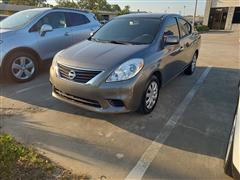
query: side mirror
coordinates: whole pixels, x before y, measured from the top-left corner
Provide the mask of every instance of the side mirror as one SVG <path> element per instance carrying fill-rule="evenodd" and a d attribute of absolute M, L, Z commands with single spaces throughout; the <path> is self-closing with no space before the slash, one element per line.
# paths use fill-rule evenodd
<path fill-rule="evenodd" d="M 91 38 L 94 34 L 94 32 L 91 32 L 90 35 Z"/>
<path fill-rule="evenodd" d="M 167 36 L 166 37 L 165 44 L 170 45 L 174 45 L 179 44 L 179 37 L 171 35 Z"/>
<path fill-rule="evenodd" d="M 53 27 L 51 25 L 45 24 L 43 25 L 42 26 L 40 30 L 40 35 L 43 36 L 48 32 L 53 31 Z"/>

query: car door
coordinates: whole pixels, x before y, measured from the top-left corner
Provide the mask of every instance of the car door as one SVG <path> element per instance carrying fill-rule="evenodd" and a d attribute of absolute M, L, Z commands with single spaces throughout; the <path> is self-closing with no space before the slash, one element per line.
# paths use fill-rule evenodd
<path fill-rule="evenodd" d="M 196 49 L 192 48 L 194 41 L 195 38 L 192 33 L 192 27 L 189 22 L 181 18 L 178 18 L 178 22 L 180 33 L 180 45 L 184 50 L 183 58 L 185 61 L 185 66 L 186 66 L 191 63 L 193 56 L 195 52 L 195 50 Z"/>
<path fill-rule="evenodd" d="M 180 39 L 179 28 L 178 29 L 177 19 L 174 17 L 168 17 L 165 21 L 164 26 L 164 30 L 162 42 L 163 46 L 162 53 L 163 53 L 162 62 L 163 74 L 162 72 L 163 77 L 163 81 L 166 82 L 173 78 L 175 76 L 182 71 L 183 67 L 184 67 L 183 58 L 182 53 L 183 55 L 183 50 L 180 45 L 179 43 L 172 45 L 170 45 L 166 44 L 166 39 L 167 41 L 168 36 L 174 36 Z"/>
<path fill-rule="evenodd" d="M 37 51 L 40 55 L 42 59 L 48 59 L 53 58 L 55 54 L 61 50 L 66 48 L 70 46 L 72 44 L 72 40 L 69 27 L 67 27 L 66 18 L 64 12 L 51 12 L 43 17 L 36 23 L 32 29 L 35 31 L 36 35 L 36 43 Z M 43 35 L 40 34 L 40 30 L 43 25 L 49 25 L 54 29 L 51 31 L 47 32 Z"/>
<path fill-rule="evenodd" d="M 94 29 L 91 25 L 90 21 L 84 14 L 72 12 L 67 12 L 66 14 L 68 21 L 68 26 L 69 26 L 71 31 L 72 39 L 73 44 L 80 42 L 86 39 L 90 36 L 91 33 Z"/>

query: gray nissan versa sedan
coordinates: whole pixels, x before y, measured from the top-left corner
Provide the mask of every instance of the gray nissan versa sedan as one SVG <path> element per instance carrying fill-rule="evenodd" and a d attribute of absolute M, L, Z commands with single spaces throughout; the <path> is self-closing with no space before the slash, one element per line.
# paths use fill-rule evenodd
<path fill-rule="evenodd" d="M 34 78 L 38 71 L 39 66 L 42 62 L 53 58 L 56 53 L 74 44 L 86 39 L 90 36 L 91 32 L 95 31 L 100 27 L 100 23 L 96 19 L 95 15 L 90 12 L 73 9 L 61 8 L 37 8 L 22 11 L 14 14 L 6 18 L 0 22 L 0 69 L 4 78 L 8 78 L 20 82 L 28 81 Z"/>
<path fill-rule="evenodd" d="M 109 22 L 101 28 L 93 35 L 89 39 L 60 52 L 56 55 L 52 63 L 50 79 L 53 87 L 52 92 L 53 96 L 61 100 L 92 111 L 107 113 L 116 113 L 134 111 L 138 111 L 145 114 L 150 113 L 154 108 L 157 102 L 160 87 L 164 85 L 179 74 L 184 71 L 186 75 L 191 75 L 195 69 L 200 46 L 200 35 L 192 30 L 191 24 L 182 17 L 178 15 L 170 14 L 157 14 L 147 13 L 145 14 L 131 14 L 118 17 Z"/>

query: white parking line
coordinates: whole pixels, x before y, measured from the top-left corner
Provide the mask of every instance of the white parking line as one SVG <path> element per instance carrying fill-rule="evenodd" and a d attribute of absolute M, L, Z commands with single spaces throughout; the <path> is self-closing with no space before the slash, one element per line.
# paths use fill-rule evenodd
<path fill-rule="evenodd" d="M 40 87 L 51 84 L 49 82 L 47 83 L 37 84 L 37 85 L 22 89 L 15 92 L 14 95 L 16 95 L 30 90 Z"/>
<path fill-rule="evenodd" d="M 201 75 L 197 82 L 196 82 L 192 88 L 188 93 L 183 100 L 169 119 L 165 125 L 155 139 L 143 154 L 135 166 L 130 172 L 126 178 L 124 179 L 129 180 L 135 180 L 142 179 L 143 176 L 153 160 L 154 160 L 163 144 L 167 139 L 170 135 L 174 128 L 176 127 L 177 123 L 192 100 L 194 96 L 203 83 L 211 69 L 211 67 L 208 67 Z"/>

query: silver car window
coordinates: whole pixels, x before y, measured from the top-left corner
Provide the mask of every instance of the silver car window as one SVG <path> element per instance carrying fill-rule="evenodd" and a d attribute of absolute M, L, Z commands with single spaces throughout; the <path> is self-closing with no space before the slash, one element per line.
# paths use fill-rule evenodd
<path fill-rule="evenodd" d="M 14 14 L 6 18 L 0 22 L 0 28 L 3 29 L 16 29 L 21 28 L 30 22 L 36 17 L 40 15 L 43 11 L 37 10 L 26 10 Z"/>
<path fill-rule="evenodd" d="M 44 24 L 51 25 L 53 29 L 62 28 L 63 28 L 67 27 L 65 15 L 63 12 L 54 12 L 50 13 L 45 16 L 38 21 L 39 22 L 35 24 L 31 31 L 39 31 Z"/>

